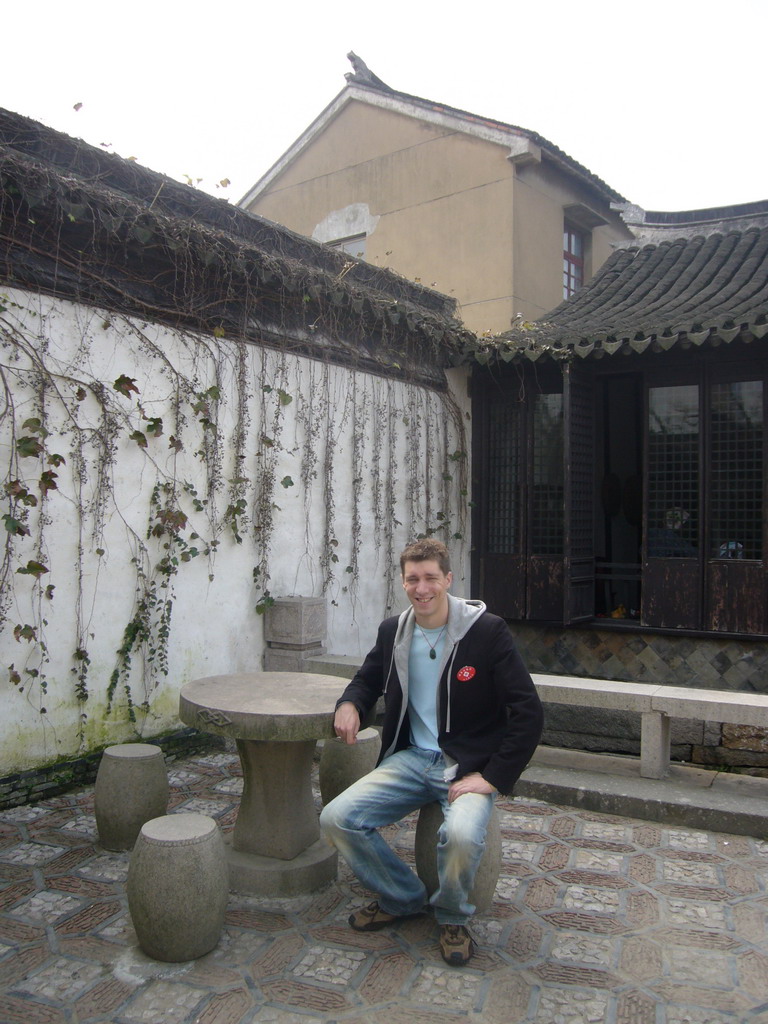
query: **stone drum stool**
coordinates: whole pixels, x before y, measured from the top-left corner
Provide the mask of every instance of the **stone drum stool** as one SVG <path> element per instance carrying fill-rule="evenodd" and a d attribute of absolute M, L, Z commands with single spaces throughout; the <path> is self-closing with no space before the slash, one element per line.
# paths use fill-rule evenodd
<path fill-rule="evenodd" d="M 348 744 L 336 739 L 324 741 L 319 768 L 319 782 L 322 801 L 325 806 L 347 788 L 374 768 L 381 748 L 381 737 L 375 728 L 367 728 L 358 732 L 356 744 Z"/>
<path fill-rule="evenodd" d="M 166 813 L 169 796 L 169 787 L 162 750 L 156 745 L 140 743 L 113 745 L 105 749 L 99 766 L 95 787 L 95 813 L 100 844 L 106 849 L 116 851 L 128 850 L 133 847 L 142 825 L 147 821 Z"/>
<path fill-rule="evenodd" d="M 130 915 L 142 950 L 153 959 L 169 962 L 183 962 L 201 957 L 215 947 L 221 936 L 228 896 L 228 867 L 222 834 L 213 818 L 195 813 L 179 813 L 153 819 L 143 825 L 131 855 L 127 883 L 127 893 Z"/>
<path fill-rule="evenodd" d="M 436 849 L 438 838 L 438 831 L 443 822 L 442 807 L 436 802 L 423 806 L 420 811 L 416 829 L 415 844 L 416 871 L 430 896 L 438 888 L 437 857 Z M 489 820 L 486 836 L 486 847 L 478 868 L 470 898 L 475 905 L 477 914 L 486 911 L 491 905 L 501 869 L 502 851 L 500 827 L 497 809 L 494 807 Z"/>

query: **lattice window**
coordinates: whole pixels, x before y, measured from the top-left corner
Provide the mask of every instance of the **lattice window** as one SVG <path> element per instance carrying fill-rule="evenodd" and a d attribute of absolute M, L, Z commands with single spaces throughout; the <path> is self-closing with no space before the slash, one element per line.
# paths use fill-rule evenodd
<path fill-rule="evenodd" d="M 538 394 L 535 399 L 533 413 L 533 462 L 531 508 L 531 553 L 541 555 L 558 555 L 563 553 L 564 510 L 563 453 L 563 399 L 561 394 Z"/>
<path fill-rule="evenodd" d="M 500 398 L 489 403 L 488 413 L 487 486 L 487 551 L 499 554 L 514 554 L 519 552 L 520 494 L 521 485 L 519 460 L 520 440 L 520 404 L 512 399 Z"/>
<path fill-rule="evenodd" d="M 699 388 L 693 385 L 650 388 L 649 392 L 648 495 L 648 523 L 647 552 L 650 557 L 696 557 L 699 541 L 699 435 L 700 427 L 699 404 Z"/>
<path fill-rule="evenodd" d="M 761 559 L 763 546 L 763 385 L 760 380 L 713 384 L 710 393 L 711 400 L 710 557 L 714 558 Z"/>
<path fill-rule="evenodd" d="M 585 238 L 584 233 L 573 228 L 566 224 L 563 233 L 563 298 L 567 299 L 582 287 L 584 280 L 585 248 Z"/>

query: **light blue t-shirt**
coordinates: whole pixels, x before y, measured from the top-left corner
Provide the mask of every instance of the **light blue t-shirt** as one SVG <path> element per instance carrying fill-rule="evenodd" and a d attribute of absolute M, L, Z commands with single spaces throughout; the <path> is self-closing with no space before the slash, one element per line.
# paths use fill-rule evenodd
<path fill-rule="evenodd" d="M 444 628 L 422 630 L 415 624 L 410 650 L 409 661 L 408 705 L 410 728 L 410 742 L 421 749 L 440 750 L 437 740 L 438 731 L 437 716 L 437 691 L 439 679 L 439 672 L 446 635 Z M 434 650 L 435 658 L 430 658 L 430 650 Z"/>

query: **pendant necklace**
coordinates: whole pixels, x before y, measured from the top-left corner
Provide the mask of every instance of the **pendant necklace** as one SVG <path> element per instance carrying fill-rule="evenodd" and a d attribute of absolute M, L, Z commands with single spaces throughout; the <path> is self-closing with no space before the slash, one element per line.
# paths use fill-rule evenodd
<path fill-rule="evenodd" d="M 432 660 L 436 660 L 437 656 L 435 648 L 440 641 L 448 623 L 442 627 L 433 645 L 432 643 L 431 643 L 425 632 L 420 625 L 418 627 L 429 648 L 429 658 Z"/>

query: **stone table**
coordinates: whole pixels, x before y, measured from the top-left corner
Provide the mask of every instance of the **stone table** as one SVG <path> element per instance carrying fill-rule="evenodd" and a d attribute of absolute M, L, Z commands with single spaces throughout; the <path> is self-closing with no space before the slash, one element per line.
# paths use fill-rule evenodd
<path fill-rule="evenodd" d="M 337 860 L 336 851 L 321 838 L 311 785 L 312 762 L 317 739 L 334 737 L 333 710 L 343 688 L 343 679 L 319 674 L 281 671 L 212 676 L 194 681 L 182 687 L 180 695 L 180 718 L 185 724 L 216 735 L 235 739 L 243 768 L 244 788 L 231 844 L 227 844 L 231 888 L 240 892 L 290 896 L 314 890 L 336 878 Z"/>

